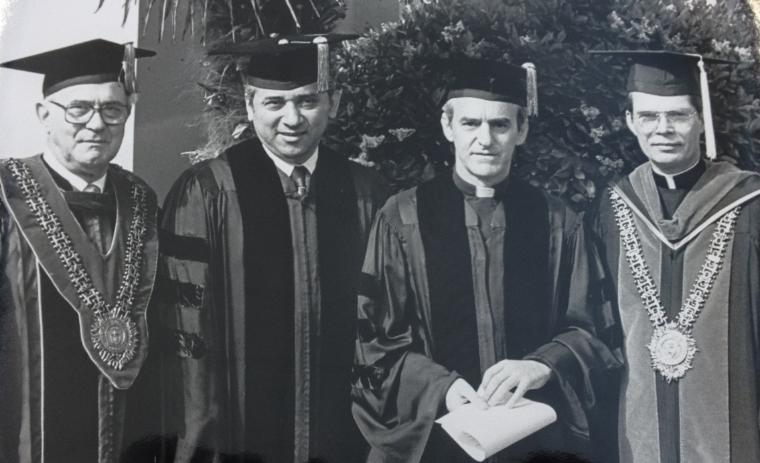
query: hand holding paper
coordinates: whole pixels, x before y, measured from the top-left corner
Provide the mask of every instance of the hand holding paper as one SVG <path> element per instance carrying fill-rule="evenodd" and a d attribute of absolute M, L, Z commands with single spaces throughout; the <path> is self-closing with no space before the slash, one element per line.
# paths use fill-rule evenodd
<path fill-rule="evenodd" d="M 482 409 L 470 403 L 461 406 L 437 421 L 450 436 L 473 458 L 478 461 L 482 461 L 518 441 L 556 421 L 557 416 L 553 408 L 548 405 L 523 398 L 511 408 L 504 405 L 500 405 Z"/>
<path fill-rule="evenodd" d="M 445 397 L 447 410 L 450 412 L 467 403 L 472 403 L 476 408 L 487 409 L 488 407 L 487 403 L 480 397 L 470 384 L 460 377 L 452 383 Z"/>
<path fill-rule="evenodd" d="M 485 373 L 481 384 L 478 389 L 478 395 L 487 402 L 489 406 L 500 405 L 506 403 L 508 407 L 514 406 L 523 396 L 527 391 L 543 387 L 551 377 L 551 369 L 542 363 L 531 360 L 503 360 L 490 367 Z M 514 393 L 510 392 L 514 389 Z"/>

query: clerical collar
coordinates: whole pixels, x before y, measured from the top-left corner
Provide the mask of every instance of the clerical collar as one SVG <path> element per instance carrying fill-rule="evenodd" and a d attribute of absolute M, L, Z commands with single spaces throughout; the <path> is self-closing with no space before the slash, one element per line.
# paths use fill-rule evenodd
<path fill-rule="evenodd" d="M 655 183 L 658 187 L 674 190 L 677 189 L 688 190 L 692 188 L 706 170 L 706 166 L 704 161 L 700 159 L 694 166 L 681 173 L 674 175 L 669 175 L 660 173 L 652 169 L 652 172 Z"/>
<path fill-rule="evenodd" d="M 502 197 L 507 186 L 509 177 L 493 187 L 486 187 L 473 185 L 461 178 L 455 170 L 452 174 L 454 182 L 458 189 L 466 195 L 479 198 L 485 198 Z"/>
<path fill-rule="evenodd" d="M 276 167 L 288 177 L 290 177 L 296 165 L 295 164 L 291 164 L 283 160 L 279 157 L 272 153 L 266 145 L 262 143 L 262 146 L 265 152 L 274 163 Z M 308 170 L 309 174 L 313 174 L 317 164 L 319 147 L 317 146 L 313 154 L 302 164 L 300 164 Z"/>
<path fill-rule="evenodd" d="M 98 179 L 92 182 L 88 182 L 70 171 L 58 161 L 56 157 L 46 150 L 43 154 L 43 159 L 50 168 L 70 184 L 74 191 L 82 191 L 89 185 L 96 185 L 102 193 L 105 189 L 107 173 Z"/>

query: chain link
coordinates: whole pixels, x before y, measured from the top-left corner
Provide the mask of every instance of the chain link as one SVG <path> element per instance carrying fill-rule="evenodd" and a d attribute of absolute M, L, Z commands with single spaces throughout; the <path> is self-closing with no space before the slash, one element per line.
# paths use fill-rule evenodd
<path fill-rule="evenodd" d="M 96 289 L 80 255 L 76 250 L 69 236 L 64 230 L 60 220 L 42 194 L 40 186 L 24 163 L 16 159 L 8 159 L 6 163 L 39 227 L 43 230 L 61 263 L 66 270 L 70 281 L 83 305 L 92 311 L 98 320 L 108 317 L 128 320 L 132 310 L 135 288 L 139 285 L 145 239 L 147 231 L 146 223 L 147 219 L 146 192 L 142 186 L 133 184 L 130 191 L 132 202 L 132 216 L 126 241 L 121 278 L 114 305 L 109 305 L 102 294 Z M 131 359 L 135 352 L 128 352 L 119 360 L 112 360 L 113 356 L 97 346 L 102 359 L 114 368 L 121 369 L 125 359 Z"/>
<path fill-rule="evenodd" d="M 663 326 L 669 321 L 660 298 L 660 294 L 644 256 L 643 250 L 638 236 L 633 214 L 617 192 L 609 190 L 612 206 L 627 260 L 639 295 L 654 327 Z M 723 265 L 725 253 L 733 235 L 733 228 L 742 207 L 738 206 L 721 217 L 715 229 L 703 263 L 684 303 L 678 315 L 677 322 L 683 333 L 690 333 L 710 293 L 716 278 Z"/>

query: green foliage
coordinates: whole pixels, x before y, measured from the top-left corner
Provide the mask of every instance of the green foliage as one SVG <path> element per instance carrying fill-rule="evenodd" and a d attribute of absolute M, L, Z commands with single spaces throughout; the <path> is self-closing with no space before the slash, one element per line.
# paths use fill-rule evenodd
<path fill-rule="evenodd" d="M 443 0 L 417 7 L 408 7 L 399 22 L 385 25 L 339 51 L 336 64 L 343 94 L 342 111 L 328 133 L 328 141 L 362 162 L 377 164 L 398 188 L 415 184 L 435 170 L 452 164 L 449 144 L 442 138 L 439 120 L 445 80 L 428 68 L 429 58 L 465 55 L 504 60 L 518 64 L 529 60 L 537 65 L 540 116 L 531 120 L 528 142 L 518 149 L 512 171 L 529 181 L 582 207 L 595 196 L 597 188 L 613 177 L 627 171 L 644 160 L 634 138 L 624 125 L 626 65 L 587 55 L 590 49 L 674 49 L 739 61 L 737 66 L 713 66 L 708 69 L 719 154 L 753 170 L 760 166 L 752 145 L 760 146 L 760 101 L 758 97 L 756 39 L 751 14 L 745 3 L 728 1 L 711 5 L 702 0 L 507 0 L 499 1 Z"/>

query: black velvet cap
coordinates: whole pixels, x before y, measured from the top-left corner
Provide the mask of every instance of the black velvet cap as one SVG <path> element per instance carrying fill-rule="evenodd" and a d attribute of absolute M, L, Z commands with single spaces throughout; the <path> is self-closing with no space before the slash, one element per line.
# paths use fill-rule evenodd
<path fill-rule="evenodd" d="M 133 63 L 126 63 L 133 58 L 126 55 L 128 46 L 101 39 L 95 39 L 2 63 L 0 66 L 12 69 L 44 74 L 42 92 L 45 97 L 67 87 L 81 84 L 115 82 L 122 82 L 124 67 L 134 68 Z M 134 58 L 138 58 L 154 56 L 155 52 L 139 48 L 134 48 Z"/>
<path fill-rule="evenodd" d="M 248 76 L 250 85 L 260 88 L 279 90 L 290 90 L 320 81 L 326 87 L 328 55 L 330 45 L 357 38 L 357 34 L 331 34 L 317 34 L 282 36 L 275 34 L 269 37 L 253 41 L 224 45 L 209 51 L 208 55 L 230 55 L 248 57 L 247 62 L 241 70 Z"/>
<path fill-rule="evenodd" d="M 476 58 L 463 57 L 434 59 L 432 63 L 432 69 L 451 73 L 452 79 L 448 86 L 446 99 L 462 97 L 473 97 L 487 100 L 508 102 L 525 107 L 527 103 L 527 70 L 523 67 L 501 62 Z"/>
<path fill-rule="evenodd" d="M 630 68 L 626 88 L 627 92 L 639 92 L 663 96 L 687 95 L 700 96 L 700 80 L 698 64 L 701 58 L 705 63 L 722 64 L 733 64 L 733 62 L 719 59 L 703 57 L 697 54 L 692 54 L 661 50 L 637 50 L 633 51 L 615 50 L 597 50 L 588 52 L 595 55 L 603 55 L 630 60 L 632 64 Z"/>

